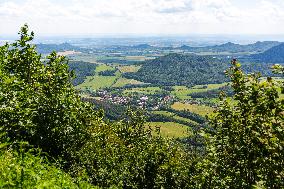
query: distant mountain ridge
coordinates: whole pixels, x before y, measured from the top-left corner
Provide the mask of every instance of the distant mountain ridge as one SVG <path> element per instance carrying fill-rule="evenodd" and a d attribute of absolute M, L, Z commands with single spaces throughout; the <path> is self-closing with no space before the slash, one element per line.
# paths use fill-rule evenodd
<path fill-rule="evenodd" d="M 281 45 L 275 46 L 269 49 L 262 53 L 251 55 L 250 57 L 253 61 L 258 62 L 275 63 L 284 63 L 284 43 L 279 44 Z"/>
<path fill-rule="evenodd" d="M 180 46 L 182 47 L 177 47 L 176 49 L 186 50 L 197 53 L 200 52 L 227 52 L 225 51 L 232 53 L 251 52 L 262 52 L 267 50 L 271 48 L 280 44 L 281 44 L 281 42 L 275 41 L 264 41 L 262 42 L 258 41 L 258 42 L 251 44 L 243 45 L 237 44 L 230 42 L 228 42 L 224 44 L 211 46 L 199 47 L 193 47 L 185 45 Z"/>
<path fill-rule="evenodd" d="M 244 45 L 229 42 L 219 45 L 208 46 L 200 47 L 195 47 L 186 45 L 182 45 L 178 47 L 174 47 L 170 46 L 167 47 L 155 46 L 148 44 L 147 43 L 129 46 L 117 46 L 111 47 L 111 49 L 123 51 L 132 50 L 151 50 L 155 49 L 168 50 L 177 50 L 188 51 L 193 53 L 210 52 L 215 52 L 213 53 L 219 52 L 240 53 L 260 53 L 280 44 L 281 44 L 281 42 L 275 41 L 261 41 L 263 42 L 258 41 L 258 42 L 250 44 Z"/>

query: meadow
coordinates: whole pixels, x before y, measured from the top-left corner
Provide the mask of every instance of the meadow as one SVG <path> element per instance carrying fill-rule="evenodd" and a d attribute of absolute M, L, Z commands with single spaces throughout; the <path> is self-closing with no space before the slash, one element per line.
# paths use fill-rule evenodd
<path fill-rule="evenodd" d="M 204 105 L 194 104 L 192 104 L 179 102 L 175 102 L 177 103 L 174 103 L 171 107 L 176 110 L 185 110 L 198 114 L 202 116 L 210 115 L 212 112 L 213 114 L 214 108 Z"/>
<path fill-rule="evenodd" d="M 122 73 L 133 72 L 137 72 L 141 67 L 142 66 L 132 65 L 125 65 L 127 66 L 123 65 L 119 65 L 118 67 L 117 65 L 118 70 Z"/>
<path fill-rule="evenodd" d="M 198 85 L 194 86 L 190 88 L 189 88 L 185 86 L 173 86 L 174 91 L 171 91 L 171 94 L 176 96 L 180 99 L 182 100 L 191 99 L 190 94 L 194 93 L 203 92 L 214 89 L 218 89 L 219 88 L 227 85 L 229 83 L 222 83 L 220 84 L 216 84 Z"/>
<path fill-rule="evenodd" d="M 157 134 L 156 130 L 159 130 L 161 135 L 161 136 L 165 137 L 174 138 L 182 138 L 186 137 L 190 135 L 190 127 L 188 127 L 188 126 L 173 122 L 149 122 L 145 125 L 147 125 L 154 131 L 152 132 L 154 135 L 158 135 Z"/>

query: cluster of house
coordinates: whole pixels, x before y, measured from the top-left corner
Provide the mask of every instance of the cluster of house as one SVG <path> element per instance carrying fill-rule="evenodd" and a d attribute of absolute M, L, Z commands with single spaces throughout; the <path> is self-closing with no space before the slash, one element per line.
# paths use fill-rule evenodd
<path fill-rule="evenodd" d="M 111 103 L 123 105 L 127 105 L 131 104 L 144 109 L 145 108 L 153 110 L 157 110 L 173 101 L 173 97 L 169 96 L 161 97 L 153 97 L 153 98 L 146 95 L 131 97 L 121 96 L 109 93 L 110 92 L 103 90 L 105 91 L 101 91 L 97 92 L 97 95 L 100 96 L 100 100 L 103 101 L 111 102 Z"/>
<path fill-rule="evenodd" d="M 131 99 L 130 97 L 119 96 L 111 94 L 106 91 L 100 91 L 99 90 L 98 95 L 102 98 L 99 100 L 104 101 L 110 102 L 116 104 L 126 105 L 130 103 Z"/>

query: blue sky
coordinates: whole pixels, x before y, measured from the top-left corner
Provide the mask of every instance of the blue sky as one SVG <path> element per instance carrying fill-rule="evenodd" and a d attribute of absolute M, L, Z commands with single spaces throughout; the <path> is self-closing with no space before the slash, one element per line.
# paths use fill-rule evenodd
<path fill-rule="evenodd" d="M 89 34 L 284 34 L 284 0 L 0 0 L 0 35 L 16 34 L 20 26 L 26 23 L 39 35 Z"/>

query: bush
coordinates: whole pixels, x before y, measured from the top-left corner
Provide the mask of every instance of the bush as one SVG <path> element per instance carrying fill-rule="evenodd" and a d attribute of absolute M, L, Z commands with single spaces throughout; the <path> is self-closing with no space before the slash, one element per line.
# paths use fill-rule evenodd
<path fill-rule="evenodd" d="M 43 157 L 40 151 L 36 149 L 28 149 L 22 145 L 18 148 L 13 149 L 2 143 L 0 151 L 0 188 L 68 188 L 72 189 L 85 188 L 96 188 L 91 185 L 83 181 L 78 180 L 74 182 L 74 180 L 67 174 L 55 166 L 50 163 L 49 164 L 47 159 Z"/>
<path fill-rule="evenodd" d="M 232 82 L 232 87 L 234 91 L 233 102 L 225 98 L 221 103 L 221 105 L 216 113 L 211 119 L 210 123 L 212 127 L 210 141 L 207 147 L 209 156 L 205 163 L 207 179 L 205 187 L 251 188 L 254 187 L 277 188 L 284 188 L 284 142 L 283 122 L 284 116 L 283 112 L 284 106 L 283 100 L 279 99 L 279 84 L 270 78 L 265 81 L 260 81 L 260 75 L 254 74 L 245 76 L 240 68 L 240 64 L 233 60 L 233 66 L 226 72 L 230 75 Z"/>

